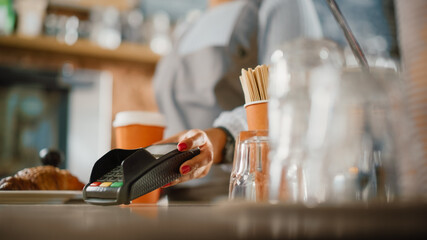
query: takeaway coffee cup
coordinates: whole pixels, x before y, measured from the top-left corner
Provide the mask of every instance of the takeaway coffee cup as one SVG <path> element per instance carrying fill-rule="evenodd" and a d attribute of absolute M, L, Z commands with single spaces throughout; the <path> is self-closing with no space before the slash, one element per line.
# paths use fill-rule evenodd
<path fill-rule="evenodd" d="M 151 145 L 156 142 L 162 140 L 165 126 L 165 122 L 164 118 L 162 114 L 156 112 L 138 111 L 125 111 L 117 113 L 114 121 L 113 125 L 115 129 L 116 137 L 116 143 L 118 148 L 129 149 L 134 149 L 144 147 Z"/>
<path fill-rule="evenodd" d="M 137 111 L 124 111 L 116 114 L 113 126 L 115 128 L 116 140 L 116 147 L 123 149 L 133 149 L 147 147 L 158 141 L 162 140 L 165 127 L 165 121 L 163 115 L 157 112 Z M 160 195 L 160 189 L 157 189 L 132 201 L 131 203 L 157 203 Z"/>

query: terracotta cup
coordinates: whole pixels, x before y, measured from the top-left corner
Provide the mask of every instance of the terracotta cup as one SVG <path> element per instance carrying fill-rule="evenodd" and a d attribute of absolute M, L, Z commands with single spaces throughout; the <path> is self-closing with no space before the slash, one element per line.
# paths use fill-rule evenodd
<path fill-rule="evenodd" d="M 163 115 L 157 112 L 135 111 L 124 111 L 116 114 L 113 126 L 115 128 L 116 140 L 116 144 L 117 148 L 126 149 L 133 149 L 146 147 L 151 145 L 154 143 L 163 139 L 163 134 L 165 127 L 165 121 Z M 131 201 L 131 203 L 157 203 L 160 196 L 160 189 L 157 189 L 151 192 Z"/>
<path fill-rule="evenodd" d="M 264 100 L 260 101 L 256 101 L 246 104 L 245 103 L 245 108 L 247 117 L 248 129 L 249 131 L 256 130 L 268 130 L 268 101 Z"/>

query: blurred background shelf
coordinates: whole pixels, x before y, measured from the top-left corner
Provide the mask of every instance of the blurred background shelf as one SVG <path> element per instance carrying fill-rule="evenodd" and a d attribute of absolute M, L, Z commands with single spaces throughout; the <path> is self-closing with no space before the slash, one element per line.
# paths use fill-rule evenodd
<path fill-rule="evenodd" d="M 0 47 L 14 48 L 30 50 L 34 50 L 50 52 L 54 52 L 58 54 L 62 54 L 83 57 L 88 57 L 100 59 L 111 60 L 132 61 L 146 64 L 148 63 L 155 64 L 160 58 L 160 56 L 152 51 L 149 47 L 150 46 L 131 43 L 122 43 L 117 49 L 111 50 L 102 48 L 88 40 L 84 39 L 80 39 L 72 46 L 60 42 L 54 37 L 47 36 L 29 37 L 25 37 L 17 35 L 12 35 L 8 36 L 0 36 Z"/>
<path fill-rule="evenodd" d="M 95 0 L 49 0 L 49 5 L 56 6 L 78 9 L 87 10 L 94 7 L 99 7 L 112 6 L 122 11 L 128 10 L 138 5 L 139 1 L 137 0 L 125 0 L 127 1 L 119 0 L 101 0 L 103 1 Z"/>

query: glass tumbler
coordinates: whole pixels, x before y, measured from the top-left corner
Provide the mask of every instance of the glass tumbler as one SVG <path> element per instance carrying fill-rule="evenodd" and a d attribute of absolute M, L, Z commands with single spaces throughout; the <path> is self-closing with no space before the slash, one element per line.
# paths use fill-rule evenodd
<path fill-rule="evenodd" d="M 264 202 L 268 201 L 268 180 L 269 162 L 268 158 L 269 150 L 269 146 L 268 131 L 245 131 L 240 133 L 240 139 L 237 141 L 233 166 L 230 178 L 229 199 L 231 200 L 255 202 Z"/>
<path fill-rule="evenodd" d="M 395 122 L 399 118 L 390 98 L 387 87 L 390 83 L 385 82 L 384 76 L 385 72 L 380 69 L 371 68 L 369 73 L 363 71 L 359 68 L 344 68 L 339 93 L 328 133 L 328 142 L 324 162 L 327 167 L 324 171 L 324 177 L 326 185 L 326 200 L 330 202 L 346 203 L 355 201 L 364 202 L 376 201 L 383 202 L 389 202 L 394 200 L 398 191 L 398 178 L 396 166 L 399 156 L 398 147 L 399 141 L 397 141 L 399 130 Z"/>

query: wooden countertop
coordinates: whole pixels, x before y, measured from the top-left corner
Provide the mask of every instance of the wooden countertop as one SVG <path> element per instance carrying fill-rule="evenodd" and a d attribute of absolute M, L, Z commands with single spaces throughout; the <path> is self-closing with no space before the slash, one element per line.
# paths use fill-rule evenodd
<path fill-rule="evenodd" d="M 125 206 L 97 206 L 85 204 L 65 204 L 53 205 L 49 204 L 27 205 L 18 204 L 12 205 L 0 205 L 0 236 L 4 239 L 120 239 L 270 239 L 419 239 L 424 239 L 427 235 L 427 203 L 395 205 L 332 207 L 317 207 L 311 208 L 302 206 L 237 203 L 205 204 L 179 204 L 175 203 L 163 206 L 141 204 Z"/>
<path fill-rule="evenodd" d="M 57 41 L 56 38 L 48 36 L 26 37 L 15 35 L 9 36 L 0 36 L 0 46 L 8 48 L 14 48 L 52 52 L 62 54 L 93 58 L 113 60 L 130 61 L 144 63 L 150 63 L 155 64 L 160 59 L 159 55 L 151 51 L 149 46 L 123 42 L 117 49 L 111 50 L 102 48 L 86 39 L 79 39 L 75 44 L 70 46 L 64 43 Z"/>

